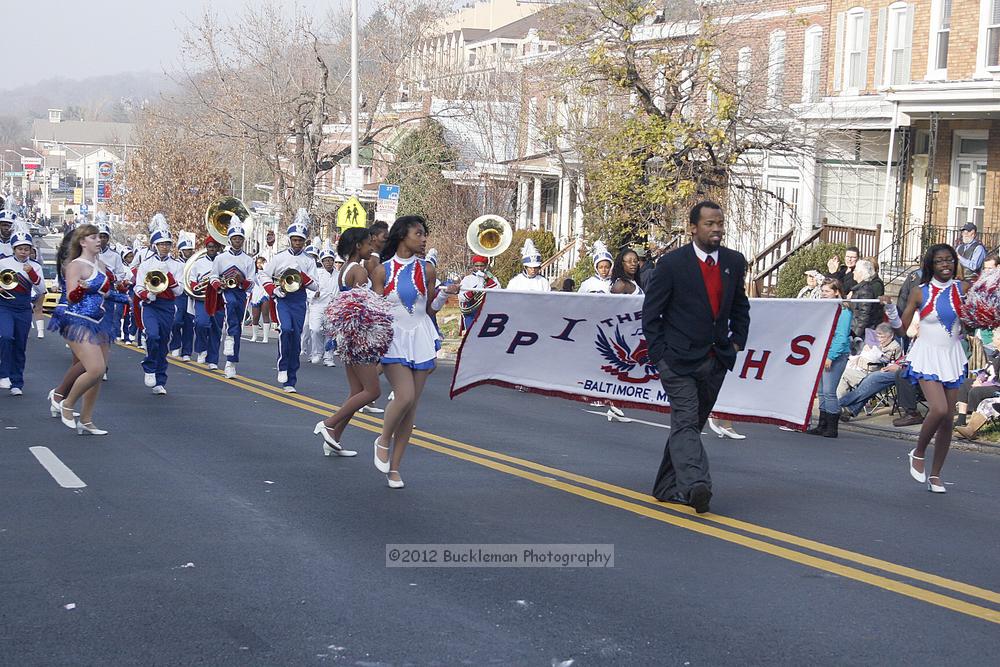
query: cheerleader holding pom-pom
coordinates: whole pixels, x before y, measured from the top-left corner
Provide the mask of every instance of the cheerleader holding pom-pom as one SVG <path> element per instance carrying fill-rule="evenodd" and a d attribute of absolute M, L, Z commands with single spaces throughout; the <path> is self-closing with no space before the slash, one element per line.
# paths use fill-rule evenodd
<path fill-rule="evenodd" d="M 372 275 L 373 283 L 389 301 L 392 315 L 393 338 L 382 360 L 383 370 L 393 389 L 393 399 L 386 409 L 382 432 L 374 444 L 374 464 L 379 471 L 386 474 L 388 487 L 396 489 L 403 488 L 404 484 L 399 474 L 399 466 L 412 433 L 416 409 L 428 375 L 434 370 L 440 339 L 432 320 L 432 314 L 440 310 L 449 296 L 458 293 L 459 285 L 451 285 L 443 290 L 436 290 L 436 269 L 418 256 L 426 251 L 428 228 L 423 218 L 418 216 L 402 216 L 393 223 L 381 255 L 383 262 Z"/>
<path fill-rule="evenodd" d="M 362 228 L 349 228 L 341 237 L 337 246 L 337 253 L 348 260 L 338 276 L 339 293 L 326 308 L 324 322 L 324 333 L 335 341 L 345 368 L 351 394 L 339 410 L 315 426 L 314 433 L 323 436 L 325 456 L 355 456 L 358 452 L 343 448 L 340 443 L 344 431 L 356 412 L 380 397 L 378 364 L 389 348 L 393 335 L 392 319 L 388 300 L 372 291 L 372 282 L 363 262 L 371 254 L 371 239 L 369 230 Z"/>

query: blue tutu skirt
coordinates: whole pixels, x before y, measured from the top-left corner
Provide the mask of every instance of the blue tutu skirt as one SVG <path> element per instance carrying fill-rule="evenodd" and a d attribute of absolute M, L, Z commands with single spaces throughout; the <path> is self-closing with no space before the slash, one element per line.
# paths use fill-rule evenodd
<path fill-rule="evenodd" d="M 84 342 L 96 345 L 105 345 L 110 343 L 111 336 L 107 326 L 103 320 L 96 320 L 66 310 L 64 306 L 59 306 L 53 313 L 47 328 L 51 331 L 58 332 L 65 340 L 73 342 Z"/>

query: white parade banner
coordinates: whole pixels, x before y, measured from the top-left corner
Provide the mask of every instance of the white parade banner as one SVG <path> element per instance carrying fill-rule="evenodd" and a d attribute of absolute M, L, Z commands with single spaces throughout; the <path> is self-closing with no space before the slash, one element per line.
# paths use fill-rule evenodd
<path fill-rule="evenodd" d="M 659 379 L 658 369 L 650 362 L 642 329 L 642 296 L 596 294 L 517 292 L 487 289 L 483 307 L 463 341 L 456 362 L 451 392 L 452 398 L 479 385 L 489 384 L 585 402 L 604 401 L 615 406 L 669 412 L 669 404 Z M 803 428 L 808 425 L 812 404 L 840 310 L 839 300 L 751 299 L 751 324 L 746 349 L 738 355 L 734 370 L 727 375 L 712 415 L 739 421 L 763 422 Z"/>

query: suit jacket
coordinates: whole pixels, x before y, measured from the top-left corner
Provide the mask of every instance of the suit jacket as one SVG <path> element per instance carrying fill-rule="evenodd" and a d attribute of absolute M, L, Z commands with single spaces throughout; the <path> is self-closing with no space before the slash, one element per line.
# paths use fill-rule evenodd
<path fill-rule="evenodd" d="M 643 309 L 643 328 L 652 364 L 662 360 L 676 372 L 682 374 L 692 372 L 705 360 L 711 349 L 730 371 L 735 366 L 736 354 L 733 343 L 745 348 L 750 324 L 749 303 L 745 291 L 746 260 L 741 253 L 720 246 L 718 258 L 722 285 L 722 297 L 718 318 L 714 317 L 696 253 L 691 243 L 663 256 L 657 263 L 645 294 Z"/>

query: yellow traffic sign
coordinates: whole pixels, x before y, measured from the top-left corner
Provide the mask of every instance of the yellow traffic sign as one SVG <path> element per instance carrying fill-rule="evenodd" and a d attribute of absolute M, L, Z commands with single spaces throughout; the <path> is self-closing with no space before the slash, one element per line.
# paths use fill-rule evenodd
<path fill-rule="evenodd" d="M 355 227 L 367 227 L 367 212 L 357 197 L 352 196 L 338 209 L 337 216 L 337 228 L 343 229 Z"/>

